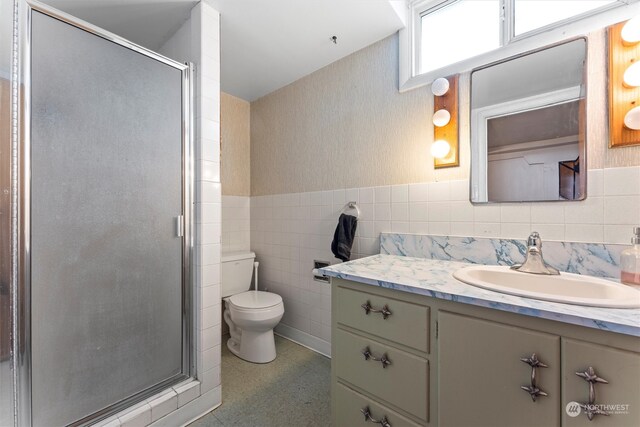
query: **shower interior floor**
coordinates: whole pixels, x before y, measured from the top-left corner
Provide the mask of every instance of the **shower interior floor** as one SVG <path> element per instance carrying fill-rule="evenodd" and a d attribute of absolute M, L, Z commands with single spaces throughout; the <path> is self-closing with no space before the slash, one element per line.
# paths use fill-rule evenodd
<path fill-rule="evenodd" d="M 284 338 L 275 336 L 277 356 L 273 362 L 266 364 L 254 364 L 238 358 L 229 351 L 226 345 L 227 336 L 223 338 L 221 365 L 222 387 L 222 405 L 218 408 L 192 423 L 189 427 L 235 426 L 250 427 L 322 426 L 330 426 L 330 359 Z"/>

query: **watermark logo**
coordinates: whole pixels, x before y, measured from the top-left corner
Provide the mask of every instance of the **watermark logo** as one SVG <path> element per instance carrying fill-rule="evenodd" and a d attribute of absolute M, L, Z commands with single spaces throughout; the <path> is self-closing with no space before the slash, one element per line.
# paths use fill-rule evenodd
<path fill-rule="evenodd" d="M 629 414 L 629 404 L 581 404 L 572 400 L 565 407 L 566 414 L 570 417 L 577 417 L 584 411 L 591 418 L 595 415 L 624 415 Z"/>
<path fill-rule="evenodd" d="M 580 415 L 581 411 L 581 409 L 580 404 L 574 401 L 571 401 L 566 405 L 565 410 L 568 416 L 572 417 L 576 417 Z"/>

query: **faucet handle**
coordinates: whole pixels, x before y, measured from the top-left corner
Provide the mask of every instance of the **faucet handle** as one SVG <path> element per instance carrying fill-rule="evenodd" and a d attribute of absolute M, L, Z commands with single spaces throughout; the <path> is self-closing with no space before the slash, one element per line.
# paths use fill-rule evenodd
<path fill-rule="evenodd" d="M 534 231 L 535 232 L 532 232 L 528 238 L 527 242 L 527 246 L 530 247 L 534 247 L 541 248 L 542 244 L 542 241 L 538 232 Z"/>

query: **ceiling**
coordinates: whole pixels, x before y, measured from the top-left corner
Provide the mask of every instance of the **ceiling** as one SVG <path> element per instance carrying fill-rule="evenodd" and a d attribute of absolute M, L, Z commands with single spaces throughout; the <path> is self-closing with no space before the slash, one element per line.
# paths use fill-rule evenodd
<path fill-rule="evenodd" d="M 335 61 L 394 33 L 404 25 L 398 13 L 406 2 L 400 0 L 204 0 L 221 13 L 221 90 L 249 101 L 259 98 Z M 188 18 L 190 9 L 198 2 L 193 0 L 44 0 L 44 2 L 153 50 L 158 50 Z M 330 40 L 334 34 L 337 38 L 337 45 Z"/>
<path fill-rule="evenodd" d="M 191 8 L 196 4 L 197 0 L 40 0 L 44 3 L 84 20 L 152 50 L 158 50 L 180 27 L 189 17 Z"/>
<path fill-rule="evenodd" d="M 388 0 L 211 0 L 207 1 L 221 13 L 221 86 L 224 91 L 249 101 L 259 98 L 337 60 L 392 34 L 402 27 L 402 21 Z M 337 38 L 337 45 L 330 40 L 334 34 Z"/>

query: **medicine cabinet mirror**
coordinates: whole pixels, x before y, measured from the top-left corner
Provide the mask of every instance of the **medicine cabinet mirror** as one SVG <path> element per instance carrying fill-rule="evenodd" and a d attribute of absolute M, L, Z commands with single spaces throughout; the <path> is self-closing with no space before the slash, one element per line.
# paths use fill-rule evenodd
<path fill-rule="evenodd" d="M 471 76 L 471 201 L 475 203 L 580 200 L 586 198 L 586 114 L 586 38 L 580 38 L 530 52 L 473 70 Z"/>

